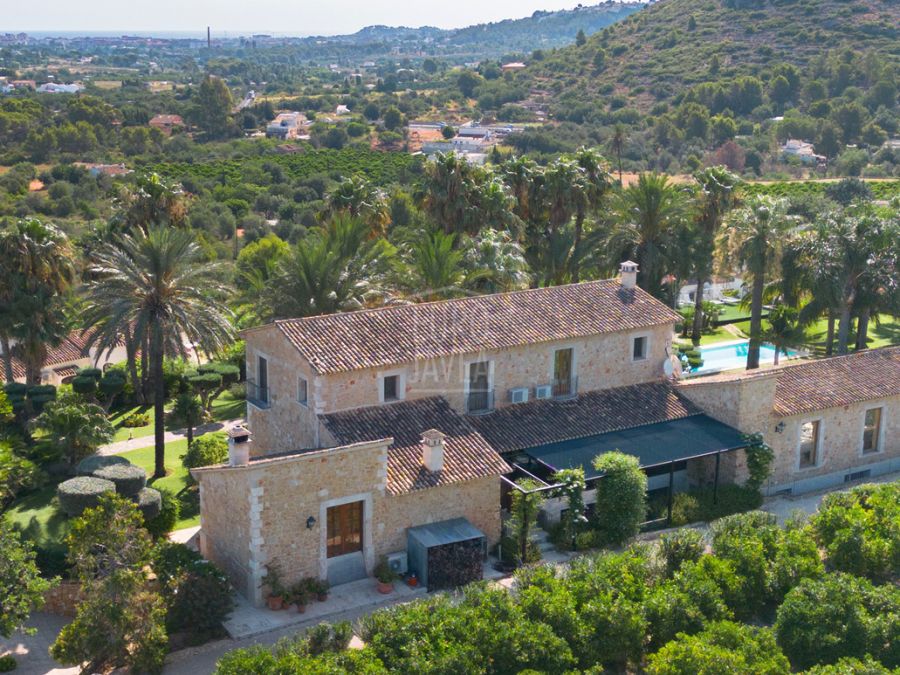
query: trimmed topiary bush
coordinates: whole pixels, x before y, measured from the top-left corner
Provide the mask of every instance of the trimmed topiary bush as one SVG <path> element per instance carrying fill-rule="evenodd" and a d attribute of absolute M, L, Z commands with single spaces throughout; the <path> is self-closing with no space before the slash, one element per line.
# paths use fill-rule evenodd
<path fill-rule="evenodd" d="M 103 371 L 99 368 L 87 367 L 89 368 L 82 368 L 77 371 L 77 377 L 90 377 L 98 381 L 103 375 Z"/>
<path fill-rule="evenodd" d="M 160 489 L 161 501 L 161 511 L 155 516 L 145 520 L 145 525 L 147 529 L 154 538 L 159 539 L 163 538 L 174 529 L 174 527 L 180 516 L 181 508 L 181 503 L 174 493 L 168 490 Z"/>
<path fill-rule="evenodd" d="M 91 476 L 80 476 L 60 483 L 56 490 L 61 509 L 70 517 L 79 516 L 87 509 L 97 505 L 100 497 L 107 493 L 115 493 L 116 485 L 111 481 Z"/>
<path fill-rule="evenodd" d="M 152 488 L 144 487 L 133 498 L 142 514 L 143 514 L 146 521 L 154 518 L 161 512 L 162 506 L 162 497 L 159 491 Z"/>
<path fill-rule="evenodd" d="M 11 672 L 17 668 L 17 664 L 16 660 L 12 654 L 8 654 L 0 657 L 0 673 Z"/>
<path fill-rule="evenodd" d="M 128 460 L 123 457 L 116 455 L 91 455 L 81 460 L 76 467 L 76 473 L 80 476 L 91 476 L 98 470 L 105 467 L 116 465 L 131 464 Z"/>
<path fill-rule="evenodd" d="M 146 472 L 143 468 L 127 463 L 125 464 L 117 463 L 97 469 L 93 474 L 95 477 L 111 481 L 115 484 L 117 493 L 124 497 L 132 497 L 138 494 L 146 485 Z"/>
<path fill-rule="evenodd" d="M 72 389 L 77 393 L 87 395 L 92 395 L 96 392 L 97 386 L 97 381 L 94 377 L 78 375 L 71 380 Z"/>

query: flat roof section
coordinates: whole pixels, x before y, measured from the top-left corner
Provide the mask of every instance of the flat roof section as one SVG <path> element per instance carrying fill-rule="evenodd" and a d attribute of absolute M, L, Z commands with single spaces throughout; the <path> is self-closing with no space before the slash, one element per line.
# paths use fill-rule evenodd
<path fill-rule="evenodd" d="M 642 468 L 650 468 L 745 447 L 746 443 L 741 432 L 704 414 L 698 414 L 682 418 L 591 436 L 538 446 L 524 450 L 526 454 L 554 471 L 570 468 L 583 467 L 586 479 L 598 478 L 601 474 L 593 468 L 593 460 L 597 455 L 616 450 L 638 457 Z"/>

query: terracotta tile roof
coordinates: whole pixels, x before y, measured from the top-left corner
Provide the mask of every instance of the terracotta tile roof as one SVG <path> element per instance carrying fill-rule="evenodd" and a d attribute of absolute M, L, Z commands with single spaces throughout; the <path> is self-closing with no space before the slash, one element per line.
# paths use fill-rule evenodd
<path fill-rule="evenodd" d="M 776 387 L 774 409 L 776 414 L 785 416 L 846 405 L 867 400 L 900 395 L 900 347 L 889 347 L 864 351 L 844 356 L 834 357 L 786 366 L 780 370 Z"/>
<path fill-rule="evenodd" d="M 405 363 L 420 360 L 586 336 L 665 324 L 680 320 L 680 316 L 639 288 L 623 289 L 616 279 L 436 302 L 396 306 L 298 319 L 278 320 L 276 325 L 318 373 L 322 374 Z"/>
<path fill-rule="evenodd" d="M 470 417 L 469 421 L 498 452 L 509 452 L 561 441 L 584 437 L 696 415 L 703 412 L 666 382 L 659 382 L 588 392 L 570 400 L 541 400 L 504 407 L 488 415 Z"/>
<path fill-rule="evenodd" d="M 388 451 L 388 491 L 393 494 L 401 494 L 418 490 L 482 477 L 507 473 L 512 470 L 479 433 L 440 396 L 326 414 L 319 417 L 340 444 L 351 444 L 391 437 L 395 439 Z M 434 474 L 422 466 L 422 432 L 435 428 L 445 434 L 444 470 Z"/>
<path fill-rule="evenodd" d="M 88 356 L 86 346 L 87 342 L 86 337 L 79 329 L 69 333 L 58 346 L 49 349 L 44 367 L 51 367 L 78 361 Z M 13 355 L 12 362 L 14 379 L 18 380 L 25 378 L 26 374 L 25 364 L 16 354 L 15 346 L 11 351 Z"/>

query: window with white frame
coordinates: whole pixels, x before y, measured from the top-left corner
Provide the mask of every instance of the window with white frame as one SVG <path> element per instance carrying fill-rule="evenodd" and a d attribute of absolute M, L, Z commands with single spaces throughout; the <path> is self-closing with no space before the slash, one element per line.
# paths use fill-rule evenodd
<path fill-rule="evenodd" d="M 865 411 L 863 432 L 863 444 L 862 449 L 863 453 L 875 453 L 880 451 L 880 443 L 882 416 L 882 408 L 878 407 L 869 409 Z"/>
<path fill-rule="evenodd" d="M 308 401 L 308 380 L 302 375 L 298 377 L 297 402 L 303 405 L 307 405 Z"/>
<path fill-rule="evenodd" d="M 637 361 L 644 360 L 647 358 L 648 336 L 639 336 L 634 338 L 633 337 L 632 350 L 632 360 Z"/>
<path fill-rule="evenodd" d="M 814 467 L 818 465 L 820 448 L 821 424 L 819 420 L 815 420 L 802 423 L 800 429 L 799 460 L 799 468 L 805 468 Z"/>
<path fill-rule="evenodd" d="M 405 398 L 405 375 L 403 371 L 395 371 L 391 372 L 379 373 L 378 377 L 379 397 L 380 402 L 384 403 L 402 400 Z"/>

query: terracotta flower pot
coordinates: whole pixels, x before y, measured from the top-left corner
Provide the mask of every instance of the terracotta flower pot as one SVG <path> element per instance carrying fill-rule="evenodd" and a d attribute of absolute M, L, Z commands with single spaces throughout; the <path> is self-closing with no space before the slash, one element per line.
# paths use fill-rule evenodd
<path fill-rule="evenodd" d="M 282 609 L 283 603 L 283 599 L 279 596 L 268 596 L 267 601 L 267 605 L 270 610 L 276 611 Z"/>
<path fill-rule="evenodd" d="M 393 582 L 385 582 L 377 581 L 377 589 L 379 593 L 384 594 L 390 594 L 393 590 Z"/>

